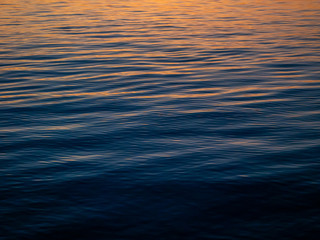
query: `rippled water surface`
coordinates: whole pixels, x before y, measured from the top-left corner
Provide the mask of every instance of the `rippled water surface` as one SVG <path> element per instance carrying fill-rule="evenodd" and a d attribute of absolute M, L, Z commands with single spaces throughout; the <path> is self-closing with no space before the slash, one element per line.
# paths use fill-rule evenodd
<path fill-rule="evenodd" d="M 0 184 L 0 239 L 11 240 L 90 240 L 138 240 L 267 239 L 320 239 L 320 213 L 320 107 L 320 2 L 316 0 L 216 0 L 28 0 L 1 0 L 0 5 L 0 135 L 1 139 Z"/>

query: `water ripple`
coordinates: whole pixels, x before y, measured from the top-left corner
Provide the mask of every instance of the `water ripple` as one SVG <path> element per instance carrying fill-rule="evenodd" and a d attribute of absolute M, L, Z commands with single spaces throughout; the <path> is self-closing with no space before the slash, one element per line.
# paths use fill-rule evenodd
<path fill-rule="evenodd" d="M 319 139 L 320 41 L 319 28 L 320 6 L 317 0 L 298 1 L 192 0 L 93 1 L 77 0 L 60 1 L 52 0 L 11 1 L 5 0 L 0 3 L 0 138 L 0 215 L 0 239 L 152 239 L 317 239 L 319 220 Z"/>

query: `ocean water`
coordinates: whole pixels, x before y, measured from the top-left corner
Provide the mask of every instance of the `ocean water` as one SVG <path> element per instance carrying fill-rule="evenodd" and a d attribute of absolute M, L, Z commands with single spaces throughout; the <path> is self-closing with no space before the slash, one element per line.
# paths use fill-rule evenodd
<path fill-rule="evenodd" d="M 1 0 L 0 5 L 0 204 L 0 240 L 201 240 L 205 239 L 230 240 L 250 240 L 319 239 L 320 233 L 320 22 L 320 1 L 313 0 L 111 0 Z"/>

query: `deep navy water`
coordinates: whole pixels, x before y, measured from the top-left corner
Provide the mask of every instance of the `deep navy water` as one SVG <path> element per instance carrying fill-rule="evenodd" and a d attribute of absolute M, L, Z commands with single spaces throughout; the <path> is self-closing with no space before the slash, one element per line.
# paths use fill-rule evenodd
<path fill-rule="evenodd" d="M 200 240 L 207 239 L 228 240 L 241 239 L 250 240 L 319 239 L 320 231 L 320 2 L 316 0 L 219 0 L 33 0 L 0 0 L 0 240 Z"/>

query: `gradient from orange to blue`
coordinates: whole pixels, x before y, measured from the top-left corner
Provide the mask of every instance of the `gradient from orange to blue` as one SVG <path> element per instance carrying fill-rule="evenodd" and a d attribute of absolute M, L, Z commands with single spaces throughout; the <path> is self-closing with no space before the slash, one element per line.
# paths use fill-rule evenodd
<path fill-rule="evenodd" d="M 0 240 L 136 240 L 201 240 L 210 239 L 237 240 L 241 239 L 318 240 L 320 221 L 319 199 L 320 99 L 320 4 L 318 0 L 139 0 L 0 0 Z"/>

